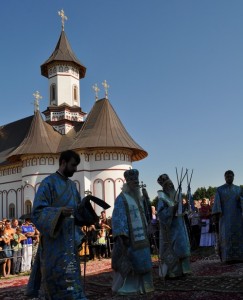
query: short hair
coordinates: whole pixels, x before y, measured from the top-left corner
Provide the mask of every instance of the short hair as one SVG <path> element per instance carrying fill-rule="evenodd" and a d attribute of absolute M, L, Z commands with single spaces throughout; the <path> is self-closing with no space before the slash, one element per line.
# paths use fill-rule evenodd
<path fill-rule="evenodd" d="M 224 175 L 225 176 L 231 174 L 234 176 L 234 172 L 231 170 L 227 170 Z"/>
<path fill-rule="evenodd" d="M 77 163 L 77 166 L 80 162 L 80 158 L 79 154 L 75 152 L 72 150 L 65 150 L 67 151 L 62 152 L 59 159 L 59 166 L 61 165 L 63 160 L 67 163 L 72 159 L 70 158 L 74 158 Z"/>

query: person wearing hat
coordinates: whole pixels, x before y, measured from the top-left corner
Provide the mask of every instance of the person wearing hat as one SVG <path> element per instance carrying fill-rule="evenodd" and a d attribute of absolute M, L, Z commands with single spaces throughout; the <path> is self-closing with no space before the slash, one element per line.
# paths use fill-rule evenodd
<path fill-rule="evenodd" d="M 112 216 L 112 225 L 114 244 L 112 255 L 112 266 L 114 273 L 112 287 L 112 291 L 118 295 L 135 295 L 148 293 L 154 290 L 152 274 L 152 264 L 150 250 L 150 244 L 147 232 L 147 224 L 144 207 L 144 198 L 140 192 L 139 181 L 139 172 L 135 169 L 124 171 L 124 177 L 126 181 L 123 186 L 121 192 L 116 199 Z"/>
<path fill-rule="evenodd" d="M 157 213 L 159 218 L 160 228 L 160 240 L 159 249 L 161 261 L 162 263 L 159 268 L 159 275 L 164 278 L 177 278 L 191 273 L 190 262 L 190 244 L 186 227 L 183 215 L 178 213 L 178 194 L 175 189 L 173 183 L 167 174 L 161 174 L 158 179 L 157 182 L 161 185 L 163 189 L 158 191 L 158 202 Z"/>

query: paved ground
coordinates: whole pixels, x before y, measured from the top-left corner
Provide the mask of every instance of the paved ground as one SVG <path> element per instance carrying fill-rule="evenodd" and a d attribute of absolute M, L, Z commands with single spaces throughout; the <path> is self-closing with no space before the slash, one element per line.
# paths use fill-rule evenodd
<path fill-rule="evenodd" d="M 149 295 L 144 296 L 124 297 L 118 297 L 111 294 L 112 271 L 110 268 L 110 260 L 95 261 L 87 263 L 86 272 L 86 295 L 89 300 L 129 299 L 168 300 L 182 299 L 191 300 L 243 300 L 243 263 L 231 265 L 222 264 L 216 255 L 212 255 L 208 257 L 193 257 L 192 266 L 193 275 L 179 280 L 166 280 L 164 283 L 158 276 L 158 262 L 155 261 L 153 265 L 153 273 L 154 277 L 155 291 Z M 19 300 L 23 299 L 27 299 L 24 295 L 25 286 L 28 280 L 28 276 L 20 276 L 7 279 L 0 278 L 0 300 L 6 300 L 15 299 Z"/>

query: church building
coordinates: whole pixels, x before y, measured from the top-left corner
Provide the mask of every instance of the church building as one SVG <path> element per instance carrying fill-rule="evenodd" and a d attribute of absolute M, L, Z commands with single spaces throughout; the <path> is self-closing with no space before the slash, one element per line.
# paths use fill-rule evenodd
<path fill-rule="evenodd" d="M 111 207 L 107 212 L 107 216 L 111 216 L 116 196 L 120 193 L 124 181 L 123 172 L 132 167 L 132 162 L 143 159 L 149 154 L 135 142 L 125 128 L 108 99 L 108 85 L 106 81 L 102 83 L 105 90 L 105 98 L 98 99 L 98 86 L 93 87 L 96 92 L 96 100 L 91 110 L 88 114 L 82 111 L 80 100 L 80 80 L 85 77 L 86 69 L 73 52 L 64 30 L 64 23 L 65 17 L 63 9 L 59 14 L 62 19 L 62 28 L 60 36 L 53 53 L 41 66 L 41 75 L 47 78 L 49 91 L 49 103 L 42 115 L 39 109 L 39 101 L 41 97 L 39 92 L 34 92 L 35 102 L 35 108 L 34 115 L 0 126 L 0 220 L 4 217 L 9 218 L 19 217 L 23 214 L 31 212 L 35 195 L 40 184 L 43 179 L 58 169 L 59 156 L 61 152 L 70 149 L 76 151 L 80 156 L 81 160 L 77 171 L 71 179 L 75 182 L 82 198 L 86 193 L 91 193 L 107 202 Z M 95 210 L 99 214 L 101 208 L 94 206 Z"/>

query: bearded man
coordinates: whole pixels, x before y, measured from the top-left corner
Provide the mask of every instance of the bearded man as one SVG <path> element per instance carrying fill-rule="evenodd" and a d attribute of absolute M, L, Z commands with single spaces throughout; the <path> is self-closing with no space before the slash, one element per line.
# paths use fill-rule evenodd
<path fill-rule="evenodd" d="M 178 212 L 178 203 L 179 195 L 176 191 L 172 182 L 167 174 L 162 174 L 157 181 L 162 187 L 164 189 L 158 191 L 158 203 L 157 212 L 160 224 L 160 243 L 159 247 L 160 251 L 161 264 L 159 270 L 160 277 L 177 278 L 191 273 L 190 264 L 190 244 L 183 214 L 179 215 Z"/>
<path fill-rule="evenodd" d="M 37 256 L 37 263 L 34 264 L 27 290 L 26 295 L 38 293 L 37 289 L 40 285 L 40 279 L 42 279 L 42 283 L 45 299 L 59 300 L 63 299 L 86 300 L 81 283 L 81 279 L 80 260 L 78 254 L 78 250 L 81 243 L 82 233 L 81 226 L 90 225 L 98 221 L 98 217 L 95 213 L 89 201 L 88 197 L 83 198 L 82 200 L 74 182 L 70 179 L 77 170 L 77 167 L 80 162 L 80 155 L 70 149 L 61 153 L 59 160 L 59 168 L 56 172 L 47 177 L 41 182 L 34 200 L 32 220 L 41 234 L 39 248 Z"/>
<path fill-rule="evenodd" d="M 112 216 L 112 226 L 114 242 L 114 245 L 112 253 L 112 267 L 114 271 L 112 290 L 119 295 L 138 295 L 154 291 L 152 275 L 152 264 L 150 252 L 150 245 L 147 230 L 147 222 L 145 214 L 145 200 L 140 191 L 139 182 L 139 172 L 135 169 L 124 171 L 124 177 L 126 181 L 122 188 L 122 192 L 118 196 L 116 200 Z"/>
<path fill-rule="evenodd" d="M 233 184 L 234 178 L 234 174 L 232 170 L 227 170 L 224 175 L 225 179 L 225 184 L 217 188 L 212 211 L 213 217 L 215 224 L 218 229 L 218 237 L 219 239 L 217 247 L 222 262 L 228 263 L 232 263 L 243 262 L 243 192 L 241 187 Z"/>

